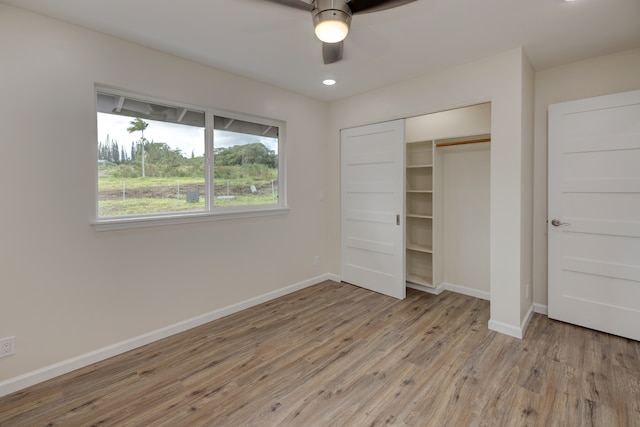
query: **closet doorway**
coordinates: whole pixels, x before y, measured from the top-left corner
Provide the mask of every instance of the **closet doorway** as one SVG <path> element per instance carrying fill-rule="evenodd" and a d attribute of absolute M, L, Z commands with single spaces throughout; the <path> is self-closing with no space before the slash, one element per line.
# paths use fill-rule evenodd
<path fill-rule="evenodd" d="M 422 116 L 341 130 L 341 280 L 403 300 L 407 286 L 435 294 L 445 289 L 489 300 L 489 233 L 491 104 L 486 103 Z"/>
<path fill-rule="evenodd" d="M 484 103 L 406 119 L 407 170 L 406 209 L 407 218 L 406 283 L 409 287 L 436 294 L 448 290 L 485 299 L 490 299 L 490 168 L 491 124 L 491 103 Z M 416 167 L 422 176 L 424 167 L 430 167 L 428 186 L 420 181 L 421 189 L 431 191 L 416 191 Z M 428 157 L 424 155 L 428 147 L 431 153 Z"/>

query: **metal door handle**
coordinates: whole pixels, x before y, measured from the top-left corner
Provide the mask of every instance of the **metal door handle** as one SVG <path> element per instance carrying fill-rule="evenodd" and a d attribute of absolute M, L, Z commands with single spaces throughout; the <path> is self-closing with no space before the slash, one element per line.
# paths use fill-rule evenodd
<path fill-rule="evenodd" d="M 570 225 L 570 223 L 564 223 L 557 219 L 553 219 L 551 222 L 552 225 L 556 227 L 566 225 Z"/>
<path fill-rule="evenodd" d="M 400 216 L 398 213 L 396 216 L 396 225 L 400 225 Z"/>

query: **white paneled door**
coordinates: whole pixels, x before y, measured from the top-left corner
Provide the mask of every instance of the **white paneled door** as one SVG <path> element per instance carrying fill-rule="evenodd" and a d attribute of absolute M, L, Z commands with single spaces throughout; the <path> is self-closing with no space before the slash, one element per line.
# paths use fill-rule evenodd
<path fill-rule="evenodd" d="M 624 93 L 551 105 L 549 111 L 549 198 L 548 213 L 549 317 L 640 341 L 640 90 Z"/>
<path fill-rule="evenodd" d="M 342 130 L 341 138 L 341 279 L 346 282 L 400 299 L 405 298 L 403 213 L 404 195 L 404 120 L 395 121 Z"/>

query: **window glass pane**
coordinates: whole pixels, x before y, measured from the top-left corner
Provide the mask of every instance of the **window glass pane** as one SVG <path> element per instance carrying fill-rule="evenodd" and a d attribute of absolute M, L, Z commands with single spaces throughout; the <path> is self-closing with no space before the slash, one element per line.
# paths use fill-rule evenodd
<path fill-rule="evenodd" d="M 109 217 L 127 215 L 144 215 L 160 213 L 204 210 L 206 193 L 205 176 L 205 134 L 204 113 L 183 108 L 161 105 L 117 95 L 98 93 L 97 105 L 98 145 L 98 217 Z"/>
<path fill-rule="evenodd" d="M 279 160 L 278 156 L 279 142 L 279 126 L 246 121 L 226 117 L 214 116 L 214 205 L 219 207 L 234 206 L 269 205 L 277 205 L 279 192 Z"/>

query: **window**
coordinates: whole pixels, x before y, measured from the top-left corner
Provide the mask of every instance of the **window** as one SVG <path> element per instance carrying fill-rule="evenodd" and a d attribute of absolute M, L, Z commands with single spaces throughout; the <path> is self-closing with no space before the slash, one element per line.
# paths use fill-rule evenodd
<path fill-rule="evenodd" d="M 129 224 L 170 219 L 174 220 L 219 217 L 239 214 L 281 211 L 286 206 L 281 195 L 283 171 L 282 158 L 282 122 L 176 104 L 111 90 L 97 89 L 97 96 L 97 228 L 101 224 Z"/>
<path fill-rule="evenodd" d="M 214 205 L 219 206 L 278 205 L 278 155 L 279 127 L 220 116 L 214 116 L 214 135 L 213 139 L 214 151 Z"/>

